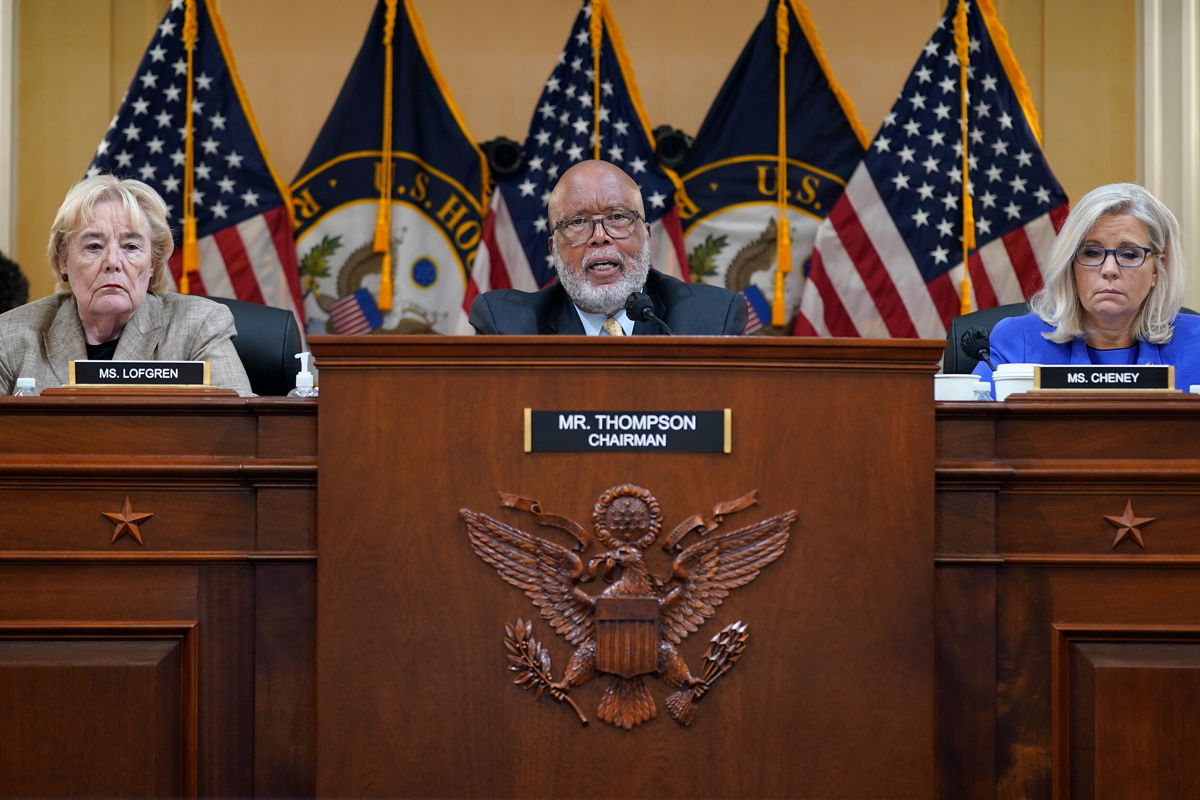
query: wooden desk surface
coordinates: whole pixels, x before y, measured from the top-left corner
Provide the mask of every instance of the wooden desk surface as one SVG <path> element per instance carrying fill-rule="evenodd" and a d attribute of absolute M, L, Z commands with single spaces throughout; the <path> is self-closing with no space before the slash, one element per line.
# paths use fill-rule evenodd
<path fill-rule="evenodd" d="M 313 682 L 316 531 L 316 403 L 274 399 L 137 397 L 0 397 L 0 749 L 0 796 L 191 796 L 312 795 L 314 762 Z"/>
<path fill-rule="evenodd" d="M 1200 397 L 1185 395 L 1138 397 L 1114 393 L 1073 398 L 1026 395 L 1001 403 L 940 403 L 937 409 L 936 602 L 940 796 L 947 798 L 1042 797 L 1179 797 L 1200 795 L 1200 756 L 1194 732 L 1200 727 L 1200 492 Z"/>

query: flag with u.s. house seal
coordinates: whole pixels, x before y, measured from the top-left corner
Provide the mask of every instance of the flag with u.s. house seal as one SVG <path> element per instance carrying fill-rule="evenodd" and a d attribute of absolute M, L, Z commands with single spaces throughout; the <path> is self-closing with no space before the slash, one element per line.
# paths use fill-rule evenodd
<path fill-rule="evenodd" d="M 766 332 L 789 333 L 802 295 L 805 266 L 810 256 L 818 226 L 841 193 L 850 174 L 861 159 L 868 138 L 847 95 L 838 86 L 829 69 L 807 9 L 800 0 L 769 0 L 766 12 L 736 62 L 704 120 L 681 171 L 686 195 L 678 198 L 692 280 L 716 284 L 746 294 L 752 308 L 771 306 L 778 293 L 785 318 L 772 329 L 770 317 L 762 320 Z M 791 269 L 778 279 L 780 206 L 789 224 Z M 781 188 L 778 169 L 781 154 L 786 157 L 785 183 Z M 780 78 L 781 50 L 784 67 L 782 88 Z"/>
<path fill-rule="evenodd" d="M 471 333 L 462 304 L 470 267 L 483 236 L 485 157 L 468 134 L 440 76 L 410 0 L 379 0 L 365 39 L 342 90 L 292 188 L 297 244 L 309 333 Z M 347 305 L 358 305 L 355 314 L 345 314 Z M 343 328 L 342 320 L 354 320 L 353 326 Z"/>

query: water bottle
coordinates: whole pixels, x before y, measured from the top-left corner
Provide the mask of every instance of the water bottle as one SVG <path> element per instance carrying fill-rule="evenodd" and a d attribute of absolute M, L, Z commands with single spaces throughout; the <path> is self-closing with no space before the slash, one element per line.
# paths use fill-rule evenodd
<path fill-rule="evenodd" d="M 12 394 L 14 396 L 20 396 L 27 397 L 39 395 L 35 379 L 31 377 L 17 377 L 15 388 Z"/>

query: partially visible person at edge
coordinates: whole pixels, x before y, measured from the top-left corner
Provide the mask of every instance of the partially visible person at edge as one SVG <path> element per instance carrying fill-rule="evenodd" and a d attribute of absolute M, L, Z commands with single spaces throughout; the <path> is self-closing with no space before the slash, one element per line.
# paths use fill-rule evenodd
<path fill-rule="evenodd" d="M 1066 365 L 1175 365 L 1175 387 L 1186 391 L 1191 384 L 1200 384 L 1200 316 L 1181 313 L 1187 271 L 1177 219 L 1161 201 L 1137 184 L 1119 183 L 1096 187 L 1073 207 L 1053 246 L 1043 288 L 1029 301 L 1033 313 L 999 320 L 990 336 L 991 357 L 996 364 L 1015 363 Z M 993 370 L 982 360 L 973 371 L 990 382 Z"/>
<path fill-rule="evenodd" d="M 540 291 L 498 290 L 481 294 L 472 302 L 469 322 L 481 334 L 641 335 L 665 333 L 656 323 L 630 320 L 624 308 L 632 292 L 643 291 L 651 300 L 655 313 L 677 335 L 737 335 L 744 331 L 748 310 L 743 296 L 716 286 L 683 282 L 653 269 L 650 264 L 650 229 L 645 220 L 644 205 L 637 184 L 620 168 L 605 161 L 582 161 L 565 171 L 552 191 L 547 208 L 551 229 L 548 245 L 558 276 L 558 282 Z"/>
<path fill-rule="evenodd" d="M 20 269 L 18 264 L 0 252 L 0 313 L 25 304 L 28 300 L 28 281 Z"/>
<path fill-rule="evenodd" d="M 69 382 L 69 361 L 89 359 L 147 360 L 200 360 L 211 362 L 211 384 L 251 396 L 249 381 L 231 340 L 236 334 L 231 312 L 222 305 L 203 298 L 167 292 L 167 262 L 174 248 L 164 201 L 151 187 L 137 180 L 122 180 L 110 175 L 97 175 L 74 185 L 59 208 L 50 233 L 48 257 L 58 284 L 56 293 L 0 315 L 0 392 L 11 393 L 18 377 L 34 377 L 40 390 Z"/>

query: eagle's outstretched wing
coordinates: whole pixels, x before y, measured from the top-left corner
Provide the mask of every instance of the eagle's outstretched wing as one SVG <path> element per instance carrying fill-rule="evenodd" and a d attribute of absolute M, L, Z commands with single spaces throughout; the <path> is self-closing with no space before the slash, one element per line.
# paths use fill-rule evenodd
<path fill-rule="evenodd" d="M 798 517 L 794 509 L 732 532 L 703 539 L 681 551 L 673 563 L 673 580 L 664 603 L 662 619 L 664 635 L 673 643 L 678 644 L 713 615 L 732 589 L 747 584 L 757 577 L 761 569 L 776 560 L 783 552 L 789 537 L 789 529 Z"/>
<path fill-rule="evenodd" d="M 542 538 L 527 533 L 485 514 L 461 508 L 459 512 L 466 524 L 472 548 L 480 558 L 497 570 L 502 579 L 525 592 L 539 609 L 542 617 L 573 645 L 579 645 L 592 637 L 594 628 L 593 599 L 576 586 L 583 573 L 583 564 L 580 558 L 568 549 Z"/>

